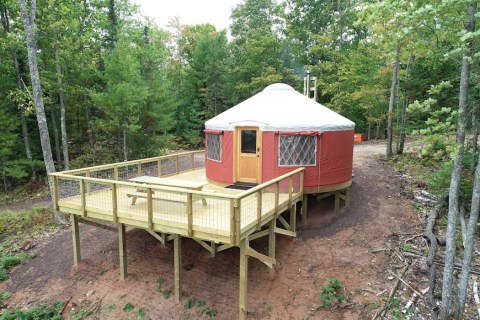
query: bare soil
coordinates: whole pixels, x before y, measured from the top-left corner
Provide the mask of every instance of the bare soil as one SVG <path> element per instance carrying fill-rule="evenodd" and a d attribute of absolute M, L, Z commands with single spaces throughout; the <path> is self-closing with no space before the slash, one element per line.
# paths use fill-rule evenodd
<path fill-rule="evenodd" d="M 309 198 L 308 226 L 303 227 L 299 224 L 296 239 L 277 235 L 276 259 L 278 263 L 273 273 L 266 266 L 253 258 L 249 259 L 248 292 L 248 319 L 369 319 L 378 311 L 394 282 L 387 270 L 398 271 L 402 266 L 384 252 L 371 253 L 376 249 L 384 248 L 393 234 L 411 234 L 413 226 L 420 224 L 418 216 L 412 209 L 412 203 L 401 194 L 402 185 L 391 169 L 373 155 L 385 151 L 385 143 L 364 143 L 355 145 L 354 172 L 351 206 L 340 210 L 338 214 L 333 213 L 333 198 L 327 198 L 317 202 L 314 197 Z M 33 249 L 39 256 L 14 269 L 9 280 L 0 284 L 0 292 L 7 290 L 12 292 L 12 297 L 5 301 L 9 308 L 25 308 L 45 303 L 51 304 L 59 300 L 67 303 L 63 313 L 65 319 L 70 318 L 71 311 L 90 310 L 95 314 L 86 319 L 138 319 L 138 308 L 142 308 L 146 316 L 142 319 L 187 319 L 208 318 L 199 306 L 188 309 L 183 306 L 189 298 L 204 301 L 206 307 L 217 312 L 216 319 L 234 319 L 238 317 L 239 266 L 239 250 L 235 248 L 218 253 L 214 259 L 197 243 L 189 239 L 183 239 L 183 270 L 182 283 L 183 295 L 181 303 L 176 303 L 173 297 L 173 243 L 163 246 L 144 230 L 133 230 L 127 233 L 128 277 L 123 283 L 120 279 L 117 234 L 81 224 L 81 247 L 82 261 L 76 271 L 73 267 L 71 231 L 67 228 L 57 233 Z M 319 293 L 330 278 L 338 278 L 349 302 L 328 309 L 322 308 Z M 267 250 L 267 238 L 253 241 L 251 246 L 263 253 Z M 159 279 L 164 280 L 160 290 L 172 290 L 170 297 L 166 298 L 157 291 Z M 129 312 L 121 310 L 129 302 L 136 308 Z"/>

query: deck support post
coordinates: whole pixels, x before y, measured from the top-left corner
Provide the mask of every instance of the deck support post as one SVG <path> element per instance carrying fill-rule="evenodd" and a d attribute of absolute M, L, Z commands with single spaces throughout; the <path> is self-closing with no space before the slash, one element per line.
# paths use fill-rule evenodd
<path fill-rule="evenodd" d="M 124 281 L 127 275 L 127 256 L 126 247 L 125 224 L 121 223 L 118 226 L 118 234 L 119 246 L 120 274 L 120 278 L 123 282 Z"/>
<path fill-rule="evenodd" d="M 276 221 L 275 219 L 271 219 L 273 220 L 269 223 L 268 236 L 268 243 L 269 241 L 268 248 L 268 256 L 272 258 L 275 258 L 275 249 L 276 243 L 275 245 L 276 239 L 275 231 L 276 227 Z M 274 270 L 273 265 L 272 266 L 270 269 L 272 271 Z"/>
<path fill-rule="evenodd" d="M 347 188 L 345 192 L 345 206 L 348 207 L 350 206 L 351 189 L 351 188 L 351 186 Z"/>
<path fill-rule="evenodd" d="M 339 212 L 340 206 L 340 191 L 336 191 L 338 192 L 335 192 L 335 197 L 334 208 L 334 212 L 335 214 Z"/>
<path fill-rule="evenodd" d="M 303 194 L 302 207 L 302 222 L 303 226 L 306 226 L 307 222 L 307 218 L 308 204 L 308 196 L 307 194 Z"/>
<path fill-rule="evenodd" d="M 245 238 L 240 241 L 240 268 L 239 303 L 239 319 L 242 320 L 246 319 L 247 313 L 247 293 L 248 271 L 248 255 L 246 254 L 246 250 L 248 246 L 247 240 L 249 239 Z"/>
<path fill-rule="evenodd" d="M 174 246 L 174 284 L 175 300 L 176 302 L 180 302 L 181 298 L 181 291 L 182 293 L 181 286 L 181 252 L 181 236 L 177 234 L 173 234 Z"/>
<path fill-rule="evenodd" d="M 74 262 L 74 266 L 77 267 L 81 259 L 80 248 L 80 244 L 79 223 L 79 218 L 76 214 L 72 214 L 70 215 L 72 231 L 73 248 Z"/>
<path fill-rule="evenodd" d="M 290 227 L 289 231 L 293 232 L 294 234 L 296 231 L 296 206 L 294 205 L 293 204 L 290 208 Z"/>

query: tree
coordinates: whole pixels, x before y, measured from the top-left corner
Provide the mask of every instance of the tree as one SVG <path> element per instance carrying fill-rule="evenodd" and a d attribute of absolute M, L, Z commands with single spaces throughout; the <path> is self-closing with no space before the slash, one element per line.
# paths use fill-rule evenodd
<path fill-rule="evenodd" d="M 127 139 L 129 134 L 137 132 L 140 128 L 139 120 L 141 108 L 144 102 L 145 96 L 145 85 L 141 78 L 140 69 L 140 65 L 134 54 L 135 48 L 127 39 L 121 38 L 117 43 L 115 48 L 104 55 L 105 69 L 103 74 L 103 78 L 106 84 L 106 91 L 93 94 L 93 99 L 97 106 L 106 116 L 105 120 L 102 125 L 105 130 L 112 128 L 120 135 L 121 147 L 124 161 L 128 161 L 128 143 Z"/>
<path fill-rule="evenodd" d="M 467 43 L 461 66 L 459 101 L 459 113 L 457 135 L 456 141 L 458 149 L 451 178 L 451 182 L 449 194 L 449 201 L 448 222 L 446 236 L 446 244 L 445 265 L 443 277 L 441 315 L 441 319 L 447 319 L 451 311 L 451 295 L 453 275 L 453 271 L 455 259 L 455 236 L 457 225 L 457 220 L 460 183 L 462 172 L 466 126 L 466 119 L 468 100 L 468 92 L 471 64 L 471 60 L 474 55 L 473 48 L 473 39 L 469 39 Z M 479 212 L 480 192 L 480 166 L 475 175 L 475 181 L 470 214 L 470 219 L 466 237 L 466 241 L 459 287 L 458 304 L 457 316 L 462 317 L 465 306 L 467 286 L 470 270 L 470 266 L 472 257 L 474 236 L 477 225 L 476 224 Z M 477 12 L 477 1 L 469 1 L 467 8 L 467 19 L 466 32 L 471 34 L 475 32 L 475 16 Z"/>
<path fill-rule="evenodd" d="M 27 10 L 27 0 L 19 0 L 22 19 L 25 28 L 26 38 L 26 42 L 28 53 L 28 59 L 35 106 L 38 125 L 40 133 L 40 138 L 45 166 L 47 174 L 55 172 L 55 171 L 50 144 L 50 140 L 47 125 L 43 102 L 42 92 L 40 80 L 37 63 L 37 52 L 35 34 L 34 30 L 35 26 L 36 0 L 31 0 L 29 13 Z M 55 219 L 57 223 L 65 223 L 65 217 L 62 212 L 57 211 L 55 214 Z M 51 176 L 48 177 L 50 193 L 53 201 L 54 196 L 53 183 Z"/>

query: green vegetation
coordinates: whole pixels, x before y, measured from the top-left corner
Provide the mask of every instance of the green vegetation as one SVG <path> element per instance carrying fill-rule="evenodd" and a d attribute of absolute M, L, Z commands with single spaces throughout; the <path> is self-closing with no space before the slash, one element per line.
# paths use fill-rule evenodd
<path fill-rule="evenodd" d="M 211 309 L 207 306 L 206 305 L 205 301 L 201 300 L 197 300 L 192 298 L 188 298 L 185 303 L 183 307 L 187 310 L 197 307 L 199 310 L 199 314 L 200 316 L 205 315 L 211 318 L 213 318 L 217 316 L 217 312 Z M 188 320 L 191 316 L 190 314 L 186 313 L 185 315 L 184 313 L 184 319 L 186 316 Z"/>
<path fill-rule="evenodd" d="M 18 310 L 8 311 L 9 310 L 4 311 L 2 315 L 0 315 L 0 320 L 16 320 L 20 319 L 31 320 L 39 319 L 60 320 L 61 316 L 60 312 L 63 306 L 63 302 L 58 302 L 53 305 L 55 306 L 42 305 L 39 307 L 30 308 L 29 310 L 25 311 Z"/>
<path fill-rule="evenodd" d="M 137 311 L 137 319 L 143 319 L 145 316 L 146 315 L 143 309 L 144 308 L 138 308 Z"/>
<path fill-rule="evenodd" d="M 8 273 L 13 267 L 25 262 L 27 260 L 28 256 L 28 255 L 24 253 L 20 253 L 15 255 L 11 255 L 7 254 L 2 251 L 2 247 L 0 247 L 0 281 L 4 281 L 8 279 L 9 278 Z"/>
<path fill-rule="evenodd" d="M 135 308 L 133 304 L 129 302 L 130 303 L 125 304 L 125 305 L 122 310 L 125 312 L 129 312 L 133 310 Z"/>
<path fill-rule="evenodd" d="M 106 310 L 109 312 L 115 309 L 116 308 L 116 304 L 110 304 L 106 306 Z"/>
<path fill-rule="evenodd" d="M 346 300 L 345 295 L 341 293 L 342 289 L 341 288 L 341 283 L 339 279 L 333 278 L 329 278 L 328 284 L 324 285 L 320 294 L 319 292 L 319 296 L 321 300 L 321 304 L 322 308 L 330 308 L 335 305 L 344 303 Z"/>
<path fill-rule="evenodd" d="M 158 286 L 157 286 L 156 290 L 164 297 L 162 298 L 168 299 L 170 297 L 171 291 L 172 290 L 166 289 L 162 289 L 162 286 L 165 282 L 165 280 L 161 278 L 158 278 L 157 281 Z"/>

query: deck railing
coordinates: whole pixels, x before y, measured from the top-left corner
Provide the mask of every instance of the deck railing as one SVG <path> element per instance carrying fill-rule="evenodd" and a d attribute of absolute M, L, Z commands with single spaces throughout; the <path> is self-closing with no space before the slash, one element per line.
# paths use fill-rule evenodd
<path fill-rule="evenodd" d="M 54 182 L 55 198 L 55 209 L 91 218 L 117 223 L 121 223 L 154 231 L 179 234 L 183 236 L 234 245 L 238 245 L 241 239 L 256 230 L 285 210 L 292 209 L 293 205 L 301 199 L 303 192 L 303 168 L 297 169 L 246 191 L 236 194 L 206 191 L 198 191 L 181 188 L 128 182 L 131 178 L 143 175 L 164 177 L 203 168 L 205 155 L 203 150 L 172 155 L 66 171 L 52 174 Z"/>

